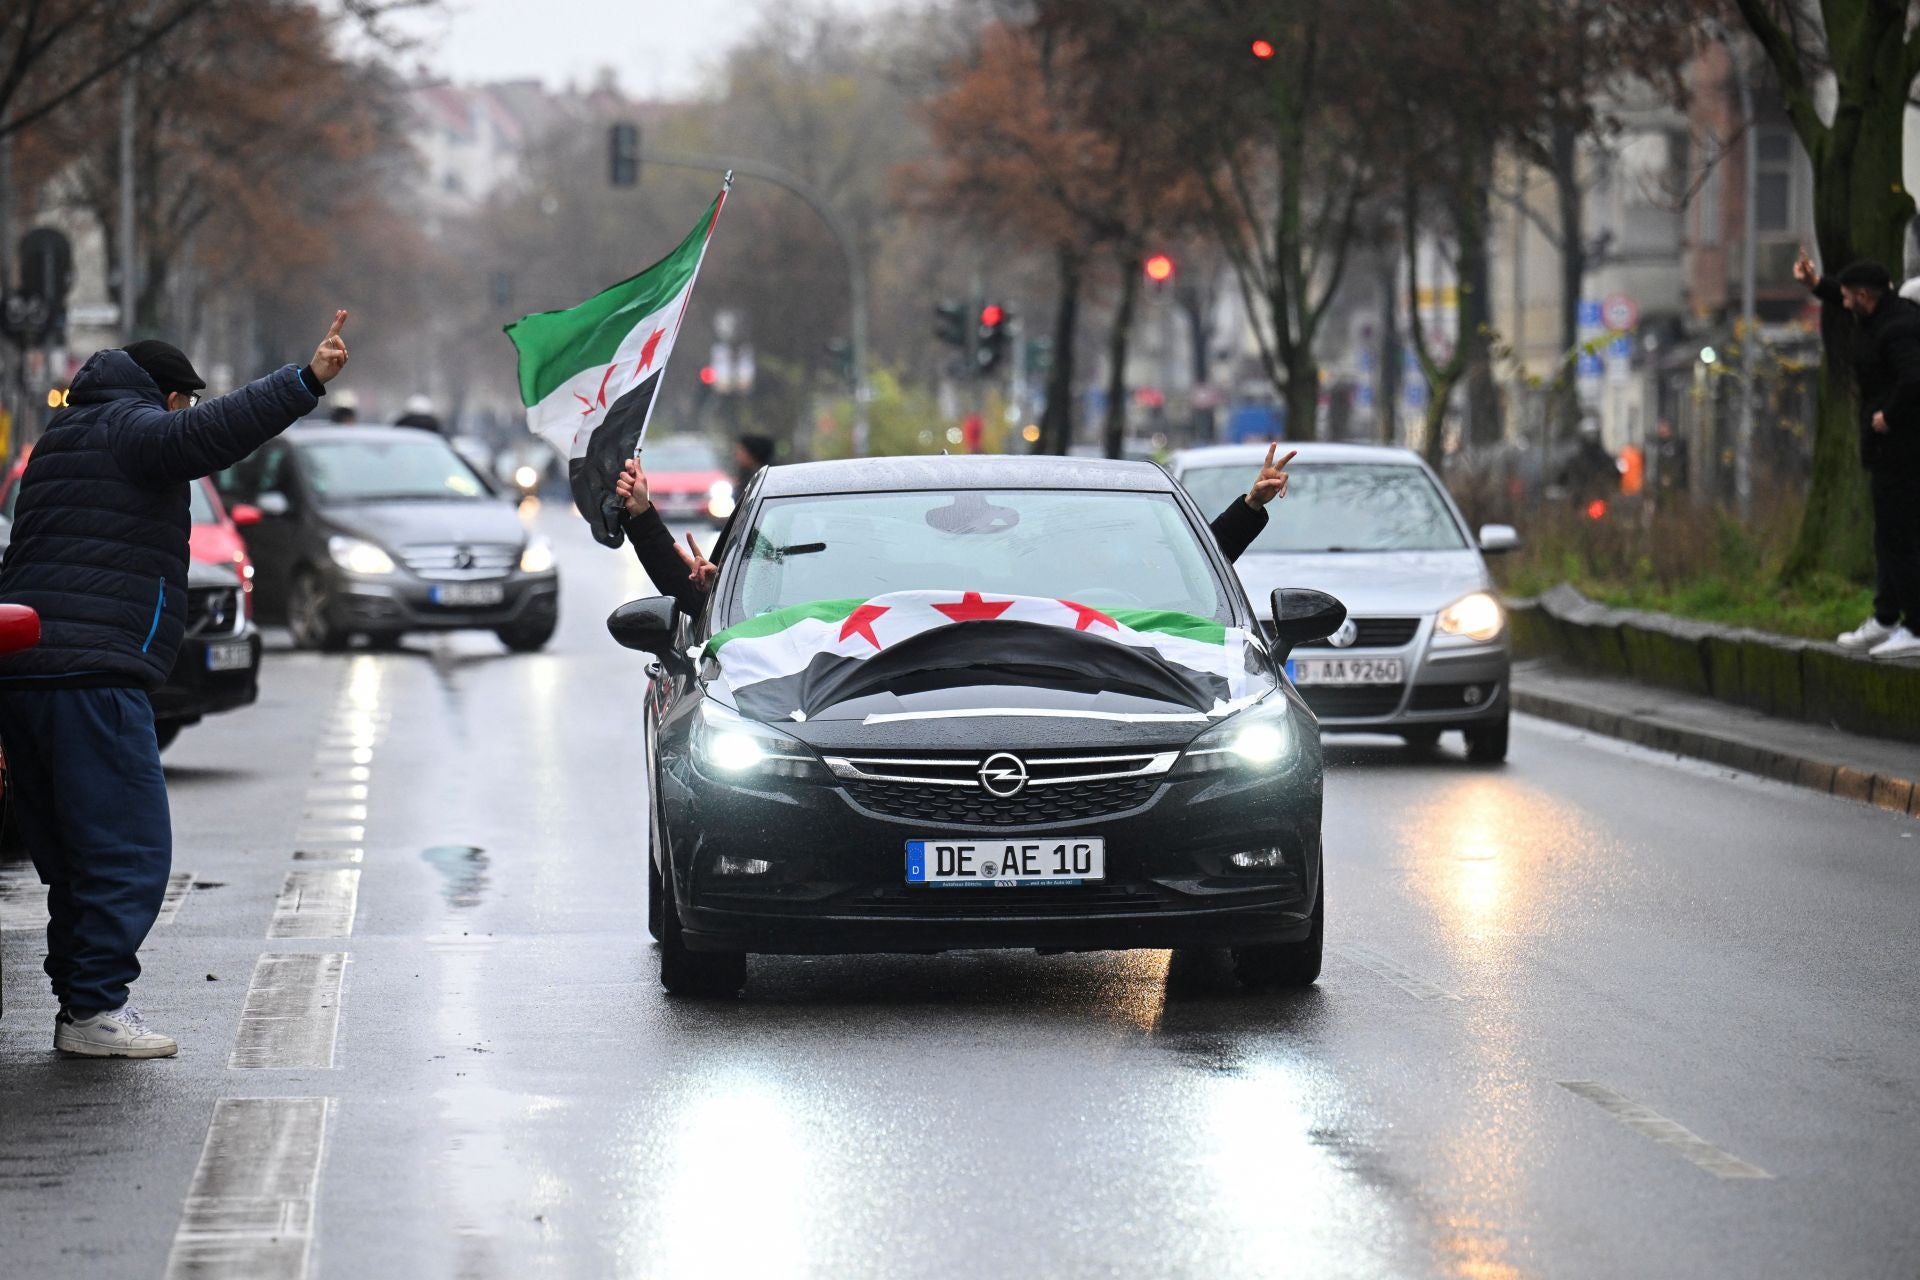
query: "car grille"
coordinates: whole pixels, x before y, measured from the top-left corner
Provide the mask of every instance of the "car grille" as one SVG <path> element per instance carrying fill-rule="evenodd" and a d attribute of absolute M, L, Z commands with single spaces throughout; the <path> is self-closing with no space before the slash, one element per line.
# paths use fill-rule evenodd
<path fill-rule="evenodd" d="M 1076 822 L 1128 811 L 1149 803 L 1179 754 L 1173 750 L 1099 755 L 1040 754 L 1017 757 L 1028 778 L 1025 788 L 1013 796 L 994 795 L 982 783 L 983 766 L 998 753 L 898 753 L 883 757 L 826 757 L 827 765 L 856 805 L 876 814 L 931 823 L 967 825 L 1011 825 Z"/>
<path fill-rule="evenodd" d="M 1397 648 L 1409 644 L 1418 633 L 1420 618 L 1354 618 L 1357 636 L 1351 648 Z M 1332 648 L 1327 640 L 1319 640 L 1304 643 L 1296 648 Z"/>
<path fill-rule="evenodd" d="M 240 590 L 237 586 L 193 588 L 188 591 L 186 623 L 186 634 L 191 636 L 231 634 L 244 625 L 240 601 Z"/>
<path fill-rule="evenodd" d="M 1497 680 L 1469 683 L 1424 684 L 1415 686 L 1409 710 L 1420 711 L 1435 711 L 1472 709 L 1488 705 L 1498 694 L 1501 686 Z M 1469 689 L 1474 693 L 1472 698 L 1467 697 Z"/>
<path fill-rule="evenodd" d="M 436 543 L 410 545 L 399 548 L 398 557 L 405 567 L 420 577 L 449 580 L 505 576 L 520 561 L 521 547 L 510 543 Z"/>
<path fill-rule="evenodd" d="M 1317 717 L 1338 719 L 1375 718 L 1389 716 L 1397 710 L 1404 690 L 1400 685 L 1356 686 L 1330 686 L 1308 685 L 1299 689 L 1304 700 Z"/>
<path fill-rule="evenodd" d="M 1034 888 L 1011 888 L 993 887 L 888 889 L 860 899 L 854 909 L 861 915 L 891 915 L 925 917 L 1007 918 L 1050 916 L 1069 914 L 1119 914 L 1156 911 L 1168 905 L 1162 896 L 1150 890 L 1119 885 L 1093 885 Z"/>

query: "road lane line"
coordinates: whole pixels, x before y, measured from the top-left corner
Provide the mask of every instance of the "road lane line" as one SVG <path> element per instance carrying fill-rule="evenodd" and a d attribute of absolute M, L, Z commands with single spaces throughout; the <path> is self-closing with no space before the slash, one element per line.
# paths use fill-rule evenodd
<path fill-rule="evenodd" d="M 0 865 L 0 931 L 43 931 L 48 922 L 46 890 L 30 863 Z M 191 890 L 192 872 L 177 871 L 170 874 L 154 928 L 173 924 L 181 905 Z"/>
<path fill-rule="evenodd" d="M 369 787 L 363 783 L 352 784 L 314 785 L 307 789 L 306 798 L 309 802 L 322 804 L 348 802 L 366 802 L 369 792 Z"/>
<path fill-rule="evenodd" d="M 360 844 L 365 840 L 365 826 L 360 824 L 344 824 L 325 826 L 304 827 L 295 832 L 295 841 L 297 845 L 320 843 Z"/>
<path fill-rule="evenodd" d="M 1438 986 L 1389 959 L 1363 948 L 1350 945 L 1339 945 L 1334 948 L 1335 954 L 1371 972 L 1416 998 L 1423 1001 L 1442 1000 L 1460 1002 L 1463 997 Z"/>
<path fill-rule="evenodd" d="M 340 804 L 315 804 L 310 802 L 303 814 L 303 821 L 322 823 L 362 823 L 367 819 L 368 807 L 363 803 Z"/>
<path fill-rule="evenodd" d="M 165 1275 L 170 1280 L 300 1280 L 307 1275 L 315 1224 L 315 1202 L 331 1100 L 323 1097 L 281 1097 L 277 1098 L 220 1098 L 215 1104 L 210 1126 L 172 1245 Z"/>
<path fill-rule="evenodd" d="M 357 892 L 361 872 L 357 867 L 319 869 L 296 869 L 286 874 L 267 933 L 268 938 L 324 938 L 345 937 L 351 934 L 357 903 Z"/>
<path fill-rule="evenodd" d="M 340 862 L 358 864 L 364 860 L 364 848 L 359 846 L 338 846 L 330 847 L 317 845 L 313 847 L 297 849 L 293 855 L 295 861 Z"/>
<path fill-rule="evenodd" d="M 347 955 L 343 953 L 284 954 L 268 953 L 258 957 L 228 1065 L 232 1069 L 332 1068 Z"/>
<path fill-rule="evenodd" d="M 169 876 L 160 910 L 155 922 L 155 928 L 173 924 L 181 906 L 191 888 L 192 873 L 175 870 Z"/>
<path fill-rule="evenodd" d="M 1565 1089 L 1596 1104 L 1626 1126 L 1672 1149 L 1684 1158 L 1717 1177 L 1725 1179 L 1771 1180 L 1773 1175 L 1718 1148 L 1679 1124 L 1595 1081 L 1575 1080 L 1557 1082 Z"/>

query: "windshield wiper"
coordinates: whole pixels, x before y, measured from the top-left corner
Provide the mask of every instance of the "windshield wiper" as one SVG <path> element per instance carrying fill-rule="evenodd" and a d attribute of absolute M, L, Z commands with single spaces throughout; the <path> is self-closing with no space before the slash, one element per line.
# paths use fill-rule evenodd
<path fill-rule="evenodd" d="M 775 549 L 775 557 L 781 557 L 810 554 L 824 552 L 827 548 L 827 544 L 823 542 L 813 542 L 780 547 Z"/>

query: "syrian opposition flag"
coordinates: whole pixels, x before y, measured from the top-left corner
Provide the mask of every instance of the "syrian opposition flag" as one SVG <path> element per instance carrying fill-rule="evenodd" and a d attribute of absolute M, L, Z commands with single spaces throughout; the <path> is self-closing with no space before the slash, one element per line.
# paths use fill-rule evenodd
<path fill-rule="evenodd" d="M 1207 712 L 1247 694 L 1247 632 L 1183 612 L 1091 607 L 1068 600 L 949 591 L 891 593 L 863 600 L 817 601 L 773 611 L 719 632 L 708 641 L 703 655 L 715 659 L 742 712 L 763 721 L 801 718 L 839 700 L 834 694 L 858 682 L 860 668 L 899 649 L 903 642 L 945 629 L 953 634 L 955 662 L 979 668 L 984 658 L 994 670 L 1068 667 L 1085 672 L 1091 684 L 1111 677 L 1136 688 L 1144 681 L 1165 697 Z M 924 642 L 902 659 L 906 672 L 939 659 Z M 1091 643 L 1064 642 L 1053 629 L 1076 632 Z"/>
<path fill-rule="evenodd" d="M 622 545 L 621 504 L 613 488 L 625 462 L 637 455 L 700 265 L 728 191 L 724 188 L 695 227 L 669 256 L 574 307 L 526 316 L 504 330 L 518 351 L 518 377 L 530 429 L 546 438 L 568 457 L 570 486 L 575 503 L 600 542 L 612 548 Z"/>

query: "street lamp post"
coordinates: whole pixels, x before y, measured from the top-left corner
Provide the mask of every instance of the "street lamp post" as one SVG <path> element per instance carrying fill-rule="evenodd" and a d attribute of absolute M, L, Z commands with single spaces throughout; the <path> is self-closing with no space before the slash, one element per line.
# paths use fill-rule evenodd
<path fill-rule="evenodd" d="M 1739 101 L 1743 133 L 1744 196 L 1743 203 L 1740 359 L 1740 398 L 1735 457 L 1735 492 L 1737 511 L 1743 523 L 1750 519 L 1752 507 L 1752 460 L 1756 423 L 1755 386 L 1758 340 L 1756 309 L 1756 265 L 1758 142 L 1751 81 L 1731 33 L 1716 19 L 1709 26 L 1727 51 Z"/>

